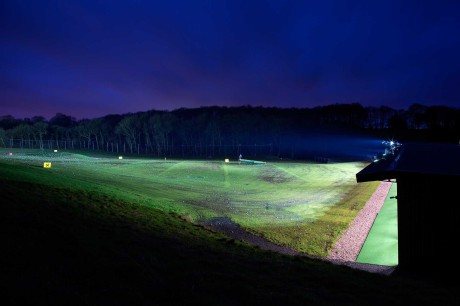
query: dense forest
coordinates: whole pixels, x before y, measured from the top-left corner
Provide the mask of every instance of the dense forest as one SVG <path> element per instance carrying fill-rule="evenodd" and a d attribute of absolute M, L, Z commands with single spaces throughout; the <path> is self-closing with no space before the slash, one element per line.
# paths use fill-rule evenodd
<path fill-rule="evenodd" d="M 171 111 L 159 111 L 155 110 L 121 115 L 109 115 L 99 118 L 77 120 L 71 116 L 59 113 L 48 120 L 40 116 L 30 118 L 18 119 L 8 115 L 0 117 L 0 146 L 15 148 L 69 149 L 76 150 L 85 149 L 128 154 L 139 154 L 160 157 L 216 158 L 226 156 L 235 157 L 241 154 L 248 157 L 281 158 L 312 158 L 317 155 L 333 155 L 333 150 L 326 144 L 331 142 L 346 148 L 347 144 L 339 141 L 350 137 L 377 138 L 392 137 L 404 141 L 437 141 L 458 143 L 460 135 L 460 109 L 443 106 L 425 106 L 415 103 L 406 110 L 397 110 L 387 107 L 365 107 L 356 103 L 351 104 L 339 104 L 310 108 L 274 108 L 245 106 L 239 107 L 205 107 L 190 109 L 183 108 Z"/>

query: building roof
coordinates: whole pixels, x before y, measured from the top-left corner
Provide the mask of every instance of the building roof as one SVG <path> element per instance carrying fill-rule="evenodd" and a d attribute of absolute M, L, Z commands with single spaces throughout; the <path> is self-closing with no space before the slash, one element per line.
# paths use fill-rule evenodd
<path fill-rule="evenodd" d="M 403 145 L 395 155 L 372 163 L 356 174 L 357 182 L 363 182 L 397 178 L 399 174 L 408 173 L 426 174 L 433 175 L 456 176 L 460 177 L 460 145 L 452 144 L 418 143 L 408 143 Z"/>

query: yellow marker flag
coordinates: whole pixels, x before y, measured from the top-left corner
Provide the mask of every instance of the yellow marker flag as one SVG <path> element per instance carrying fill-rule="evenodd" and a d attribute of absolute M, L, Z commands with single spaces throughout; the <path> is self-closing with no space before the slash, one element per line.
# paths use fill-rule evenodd
<path fill-rule="evenodd" d="M 51 168 L 51 162 L 44 162 L 44 163 L 43 167 L 46 168 Z"/>

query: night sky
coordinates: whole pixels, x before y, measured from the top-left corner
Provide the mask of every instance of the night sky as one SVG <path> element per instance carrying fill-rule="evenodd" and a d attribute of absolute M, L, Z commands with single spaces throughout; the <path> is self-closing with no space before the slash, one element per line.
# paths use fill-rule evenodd
<path fill-rule="evenodd" d="M 42 115 L 48 118 L 59 112 L 81 118 L 150 110 L 168 110 L 216 105 L 235 106 L 243 105 L 289 107 L 309 107 L 339 103 L 360 103 L 364 106 L 388 106 L 398 109 L 414 104 L 460 106 L 460 1 L 260 1 L 250 0 L 115 1 L 76 1 L 66 0 L 46 1 L 0 0 L 0 115 L 12 115 L 19 118 Z"/>

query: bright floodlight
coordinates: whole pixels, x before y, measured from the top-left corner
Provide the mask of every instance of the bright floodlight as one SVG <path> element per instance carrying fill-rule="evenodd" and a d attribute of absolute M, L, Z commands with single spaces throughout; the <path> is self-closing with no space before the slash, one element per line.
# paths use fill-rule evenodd
<path fill-rule="evenodd" d="M 395 155 L 398 151 L 402 145 L 398 141 L 392 140 L 384 140 L 383 139 L 382 144 L 385 145 L 385 150 L 383 154 L 379 154 L 375 159 L 374 157 L 374 162 L 378 162 L 378 161 L 383 159 L 387 159 L 389 155 L 395 156 Z"/>
<path fill-rule="evenodd" d="M 123 156 L 119 156 L 118 158 L 119 160 L 123 159 Z"/>
<path fill-rule="evenodd" d="M 229 163 L 229 159 L 225 159 L 225 163 Z"/>

